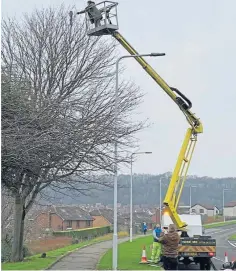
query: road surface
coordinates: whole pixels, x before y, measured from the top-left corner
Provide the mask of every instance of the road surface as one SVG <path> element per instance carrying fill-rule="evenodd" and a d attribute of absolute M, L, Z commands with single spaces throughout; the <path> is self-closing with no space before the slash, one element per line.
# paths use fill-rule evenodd
<path fill-rule="evenodd" d="M 206 231 L 206 234 L 211 236 L 216 239 L 217 246 L 217 250 L 216 257 L 213 261 L 217 269 L 220 269 L 222 265 L 223 261 L 224 263 L 225 251 L 228 255 L 229 262 L 230 260 L 231 262 L 233 258 L 234 259 L 236 260 L 236 247 L 234 247 L 228 243 L 228 237 L 231 235 L 236 233 L 236 225 L 228 225 L 230 226 L 221 227 L 214 229 L 210 229 Z"/>

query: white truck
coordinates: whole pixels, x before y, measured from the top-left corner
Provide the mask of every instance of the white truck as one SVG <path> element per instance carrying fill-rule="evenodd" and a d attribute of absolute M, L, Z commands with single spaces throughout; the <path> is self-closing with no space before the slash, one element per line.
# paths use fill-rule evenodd
<path fill-rule="evenodd" d="M 187 213 L 183 215 L 179 215 L 180 218 L 187 223 L 186 231 L 183 232 L 179 231 L 180 236 L 181 238 L 179 248 L 179 262 L 184 264 L 186 268 L 187 266 L 192 263 L 200 264 L 200 270 L 210 270 L 211 266 L 211 258 L 215 256 L 216 252 L 216 240 L 211 238 L 211 236 L 204 236 L 204 229 L 202 225 L 201 215 L 192 214 L 188 215 Z M 171 218 L 168 213 L 164 213 L 162 217 L 161 227 L 166 231 L 168 230 L 168 226 L 173 223 Z"/>

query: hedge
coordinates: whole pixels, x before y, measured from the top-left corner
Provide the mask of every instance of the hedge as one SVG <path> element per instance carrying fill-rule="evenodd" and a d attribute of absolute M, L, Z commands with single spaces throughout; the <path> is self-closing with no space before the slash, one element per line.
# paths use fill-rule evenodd
<path fill-rule="evenodd" d="M 75 230 L 61 231 L 57 231 L 53 232 L 53 235 L 56 236 L 68 236 L 73 238 L 74 239 L 85 240 L 89 240 L 93 238 L 107 234 L 111 232 L 111 226 L 107 226 L 103 227 L 98 227 L 90 228 Z"/>

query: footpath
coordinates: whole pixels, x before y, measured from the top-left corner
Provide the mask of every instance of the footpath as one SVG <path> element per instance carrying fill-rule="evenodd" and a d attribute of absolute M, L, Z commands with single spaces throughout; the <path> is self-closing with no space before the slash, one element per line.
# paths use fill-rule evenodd
<path fill-rule="evenodd" d="M 108 240 L 110 241 L 106 241 L 91 245 L 80 249 L 66 256 L 59 261 L 54 264 L 49 270 L 96 270 L 96 267 L 99 261 L 102 256 L 108 249 L 112 248 L 112 240 Z M 118 244 L 129 240 L 129 236 L 118 240 Z M 133 237 L 136 238 L 144 237 L 144 235 L 138 235 Z"/>

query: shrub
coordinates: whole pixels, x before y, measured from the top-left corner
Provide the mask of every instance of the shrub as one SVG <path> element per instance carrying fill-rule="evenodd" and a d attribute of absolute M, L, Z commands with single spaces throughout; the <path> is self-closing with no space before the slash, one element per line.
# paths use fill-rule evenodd
<path fill-rule="evenodd" d="M 59 231 L 57 231 L 53 232 L 53 235 L 56 236 L 68 236 L 74 238 L 72 239 L 84 240 L 88 240 L 107 234 L 111 232 L 111 228 L 110 226 L 107 226 L 103 227 L 89 228 L 77 230 Z"/>
<path fill-rule="evenodd" d="M 2 240 L 1 245 L 1 262 L 6 262 L 10 261 L 11 257 L 11 243 L 7 242 L 4 240 Z"/>
<path fill-rule="evenodd" d="M 4 240 L 2 240 L 1 245 L 1 262 L 9 262 L 11 259 L 12 250 L 12 246 L 11 242 L 7 242 Z M 31 255 L 28 248 L 24 244 L 23 249 L 23 257 L 31 256 Z"/>

